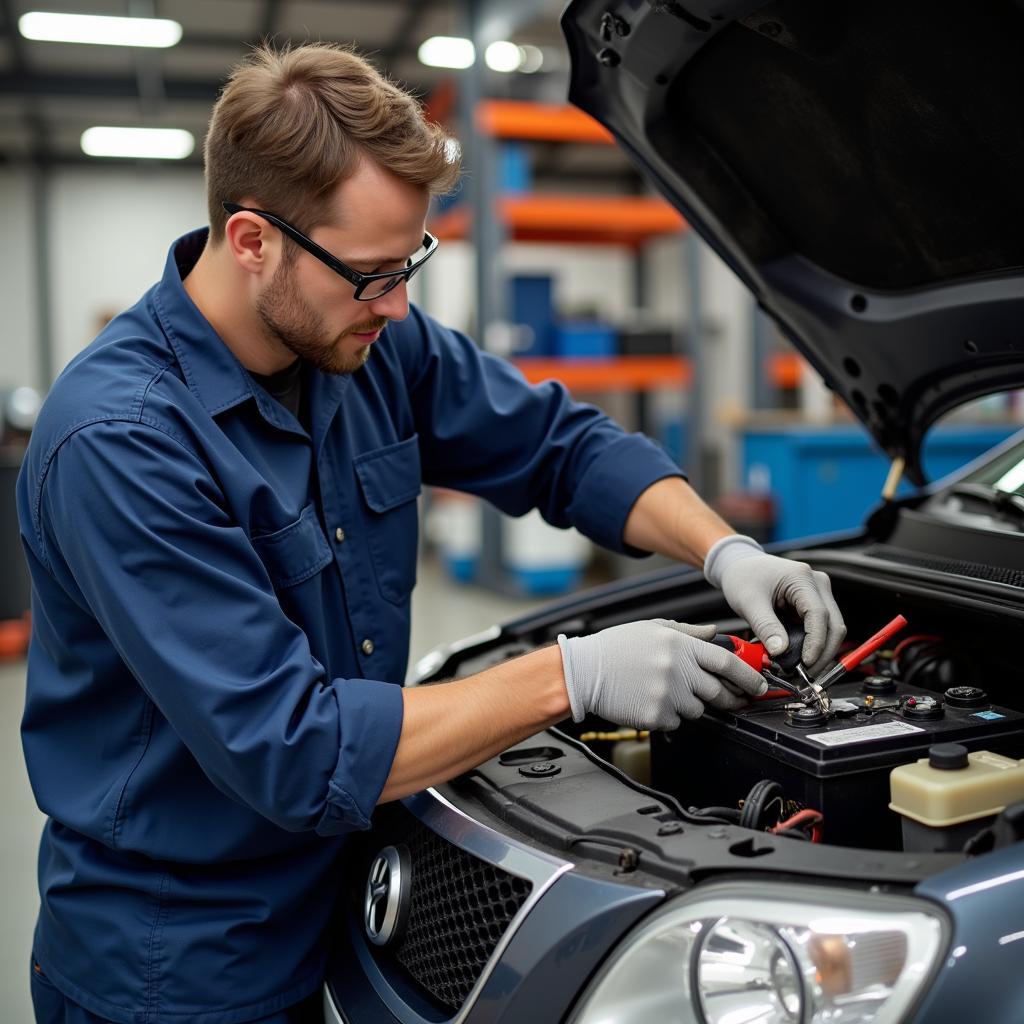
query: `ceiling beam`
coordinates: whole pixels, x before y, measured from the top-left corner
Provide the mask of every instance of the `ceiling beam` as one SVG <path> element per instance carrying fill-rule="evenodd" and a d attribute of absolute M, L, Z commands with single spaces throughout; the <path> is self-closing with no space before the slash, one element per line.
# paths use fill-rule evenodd
<path fill-rule="evenodd" d="M 2 16 L 2 36 L 8 38 L 11 50 L 12 62 L 16 70 L 24 70 L 27 66 L 25 56 L 25 43 L 22 37 L 15 27 L 17 19 L 14 10 L 12 0 L 0 0 L 0 16 Z"/>
<path fill-rule="evenodd" d="M 0 0 L 0 10 L 5 26 L 9 28 L 11 60 L 15 75 L 25 78 L 31 75 L 25 53 L 25 47 L 21 36 L 14 28 L 16 21 L 13 0 Z M 34 101 L 29 98 L 23 107 L 24 119 L 29 139 L 29 144 L 33 159 L 40 160 L 46 151 L 47 137 L 46 127 Z M 0 87 L 0 95 L 5 90 Z"/>
<path fill-rule="evenodd" d="M 64 74 L 41 72 L 30 73 L 23 71 L 0 72 L 0 94 L 25 97 L 119 99 L 138 99 L 138 89 L 135 76 L 130 74 L 116 76 L 104 75 Z M 181 79 L 167 79 L 164 84 L 164 98 L 169 101 L 212 103 L 222 85 L 221 81 Z"/>
<path fill-rule="evenodd" d="M 80 152 L 46 153 L 31 157 L 24 154 L 6 152 L 0 146 L 0 166 L 9 167 L 86 168 L 92 169 L 103 168 L 114 168 L 138 170 L 186 170 L 194 172 L 203 168 L 202 154 L 198 152 L 187 158 L 180 160 L 166 160 L 93 157 Z"/>
<path fill-rule="evenodd" d="M 157 113 L 164 99 L 163 75 L 160 60 L 152 49 L 137 48 L 133 52 L 133 58 L 140 108 L 144 114 L 151 115 Z M 153 0 L 129 0 L 129 16 L 141 18 L 154 18 L 156 14 Z"/>
<path fill-rule="evenodd" d="M 283 0 L 266 0 L 264 7 L 259 34 L 261 40 L 268 40 L 274 38 L 283 4 Z"/>

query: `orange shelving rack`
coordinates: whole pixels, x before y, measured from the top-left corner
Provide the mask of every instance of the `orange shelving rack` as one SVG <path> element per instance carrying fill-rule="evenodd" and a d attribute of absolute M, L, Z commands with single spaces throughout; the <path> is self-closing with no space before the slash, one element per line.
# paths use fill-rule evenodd
<path fill-rule="evenodd" d="M 493 138 L 512 139 L 526 141 L 553 141 L 604 144 L 613 144 L 614 140 L 610 133 L 588 114 L 571 105 L 543 104 L 529 101 L 485 100 L 478 105 L 476 112 L 477 129 Z"/>
<path fill-rule="evenodd" d="M 536 241 L 602 243 L 636 246 L 655 236 L 677 233 L 685 229 L 685 221 L 671 205 L 656 197 L 642 196 L 587 196 L 545 194 L 500 197 L 497 201 L 497 212 L 512 239 L 519 241 Z M 431 229 L 441 240 L 467 238 L 470 222 L 470 210 L 458 205 L 433 220 Z"/>
<path fill-rule="evenodd" d="M 536 357 L 513 359 L 514 363 L 532 384 L 551 379 L 559 380 L 572 390 L 597 392 L 627 390 L 640 391 L 666 387 L 682 387 L 690 384 L 691 368 L 688 361 L 678 356 L 650 356 L 636 355 L 605 358 L 556 358 Z"/>
<path fill-rule="evenodd" d="M 507 194 L 496 198 L 496 213 L 511 240 L 522 241 L 623 245 L 637 249 L 650 239 L 685 232 L 687 222 L 671 204 L 657 196 L 553 194 Z M 513 360 L 531 382 L 557 378 L 573 389 L 583 391 L 622 390 L 646 390 L 658 387 L 689 386 L 692 373 L 688 361 L 677 356 L 627 356 L 608 359 L 524 358 Z M 614 145 L 613 136 L 592 117 L 572 105 L 490 99 L 477 105 L 475 120 L 478 131 L 491 138 L 512 141 L 557 142 Z M 469 238 L 471 210 L 459 204 L 433 218 L 430 229 L 443 241 Z M 793 353 L 776 353 L 770 357 L 764 370 L 775 386 L 784 389 L 798 386 L 802 360 Z"/>
<path fill-rule="evenodd" d="M 657 196 L 550 194 L 501 195 L 496 202 L 496 211 L 511 240 L 627 245 L 635 248 L 650 238 L 682 232 L 686 227 L 685 221 L 672 205 Z M 521 141 L 542 141 L 610 145 L 614 141 L 609 133 L 589 115 L 570 105 L 552 105 L 526 101 L 486 100 L 476 108 L 476 128 L 490 138 Z M 470 230 L 470 209 L 457 205 L 436 216 L 431 223 L 431 231 L 443 240 L 467 238 Z"/>

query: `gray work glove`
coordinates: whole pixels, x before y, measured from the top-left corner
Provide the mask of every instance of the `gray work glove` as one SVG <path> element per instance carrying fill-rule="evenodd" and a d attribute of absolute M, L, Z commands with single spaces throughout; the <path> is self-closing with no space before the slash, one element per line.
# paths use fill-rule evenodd
<path fill-rule="evenodd" d="M 770 655 L 776 656 L 785 651 L 788 644 L 787 632 L 777 613 L 788 606 L 802 620 L 805 636 L 802 651 L 802 660 L 812 675 L 817 674 L 832 660 L 846 634 L 844 621 L 832 594 L 828 576 L 804 563 L 768 554 L 750 537 L 730 534 L 716 542 L 709 551 L 704 566 L 705 578 L 719 588 L 734 611 L 747 621 Z"/>
<path fill-rule="evenodd" d="M 716 633 L 715 625 L 696 626 L 659 619 L 622 624 L 590 636 L 567 639 L 564 634 L 558 637 L 565 680 L 574 721 L 581 722 L 588 711 L 616 723 L 638 729 L 676 729 L 682 718 L 700 718 L 706 703 L 722 709 L 735 709 L 746 704 L 750 696 L 742 696 L 727 687 L 727 683 L 744 695 L 758 695 L 768 688 L 762 676 L 729 651 L 708 642 Z"/>

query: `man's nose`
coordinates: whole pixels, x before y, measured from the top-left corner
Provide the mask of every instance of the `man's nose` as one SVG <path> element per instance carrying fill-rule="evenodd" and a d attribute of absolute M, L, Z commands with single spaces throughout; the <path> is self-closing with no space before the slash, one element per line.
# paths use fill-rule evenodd
<path fill-rule="evenodd" d="M 409 303 L 406 280 L 403 279 L 396 287 L 368 303 L 369 307 L 374 314 L 396 322 L 405 319 L 409 312 Z"/>

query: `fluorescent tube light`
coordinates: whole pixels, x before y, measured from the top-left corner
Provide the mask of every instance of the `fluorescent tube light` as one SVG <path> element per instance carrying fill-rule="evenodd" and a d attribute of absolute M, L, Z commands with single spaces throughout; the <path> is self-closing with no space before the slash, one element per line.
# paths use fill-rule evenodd
<path fill-rule="evenodd" d="M 517 45 L 508 41 L 496 41 L 488 45 L 485 51 L 485 64 L 493 71 L 505 73 L 510 73 L 518 70 L 523 61 L 523 50 Z"/>
<path fill-rule="evenodd" d="M 475 60 L 475 47 L 470 39 L 459 37 L 435 36 L 423 41 L 418 50 L 419 61 L 427 66 L 457 69 L 464 69 L 472 66 Z"/>
<path fill-rule="evenodd" d="M 100 126 L 87 129 L 81 136 L 81 148 L 89 156 L 161 159 L 182 159 L 192 154 L 195 144 L 194 136 L 186 130 L 174 129 L 108 127 Z"/>
<path fill-rule="evenodd" d="M 174 46 L 182 37 L 182 27 L 178 22 L 165 19 L 67 14 L 35 11 L 22 15 L 18 21 L 20 33 L 30 40 L 142 47 L 164 48 Z"/>
<path fill-rule="evenodd" d="M 544 62 L 544 55 L 542 49 L 536 46 L 527 44 L 520 47 L 521 58 L 521 62 L 518 68 L 519 72 L 530 74 L 538 72 L 541 68 Z"/>

